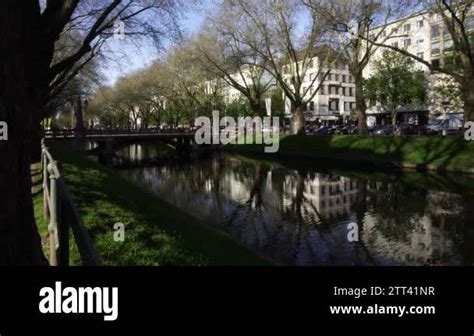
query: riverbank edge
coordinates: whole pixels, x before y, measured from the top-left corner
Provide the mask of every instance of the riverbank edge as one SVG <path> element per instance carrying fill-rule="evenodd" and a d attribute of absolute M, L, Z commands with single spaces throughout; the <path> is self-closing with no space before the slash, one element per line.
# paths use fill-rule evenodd
<path fill-rule="evenodd" d="M 280 150 L 276 153 L 264 153 L 264 145 L 226 145 L 222 150 L 236 154 L 243 154 L 247 153 L 259 155 L 266 159 L 289 159 L 294 158 L 323 160 L 336 162 L 342 164 L 356 164 L 381 169 L 451 173 L 474 174 L 474 142 L 468 142 L 458 137 L 385 137 L 363 136 L 283 136 L 280 140 Z M 386 150 L 380 148 L 384 146 Z"/>
<path fill-rule="evenodd" d="M 97 248 L 104 264 L 110 266 L 263 266 L 272 264 L 245 247 L 240 245 L 225 233 L 208 227 L 198 219 L 178 209 L 164 200 L 121 177 L 112 170 L 93 161 L 83 154 L 61 144 L 49 144 L 52 154 L 62 164 L 62 173 L 70 193 Z M 115 223 L 125 223 L 125 242 L 114 242 Z M 80 264 L 78 253 L 72 253 L 73 264 Z"/>

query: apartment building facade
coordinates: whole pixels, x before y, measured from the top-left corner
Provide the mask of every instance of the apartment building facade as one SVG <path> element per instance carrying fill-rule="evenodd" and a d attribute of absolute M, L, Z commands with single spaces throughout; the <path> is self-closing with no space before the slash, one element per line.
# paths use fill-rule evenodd
<path fill-rule="evenodd" d="M 325 77 L 323 76 L 329 71 L 320 61 L 318 57 L 314 57 L 308 61 L 306 74 L 302 80 L 300 92 L 306 98 L 305 115 L 305 121 L 324 123 L 339 122 L 343 122 L 348 120 L 351 114 L 355 112 L 355 85 L 353 76 L 350 73 L 346 64 L 338 64 L 333 67 Z M 294 75 L 290 69 L 290 65 L 286 64 L 283 68 L 283 78 L 286 84 L 293 88 L 291 84 L 291 79 Z M 291 104 L 286 97 L 287 101 L 287 115 L 291 108 Z M 300 64 L 300 70 L 304 64 Z"/>
<path fill-rule="evenodd" d="M 319 59 L 316 57 L 309 61 L 308 67 L 301 86 L 301 94 L 305 93 L 306 103 L 304 114 L 307 121 L 332 122 L 348 120 L 350 116 L 355 110 L 355 87 L 354 80 L 349 71 L 347 65 L 340 64 L 334 67 L 324 79 L 319 91 L 314 83 L 319 83 L 317 76 L 322 77 L 328 70 L 319 68 Z M 244 98 L 241 92 L 233 86 L 230 80 L 216 79 L 204 83 L 204 90 L 206 94 L 211 95 L 217 92 L 221 95 L 225 103 L 229 104 Z M 243 69 L 232 75 L 233 81 L 245 87 L 250 87 L 255 80 L 255 75 L 250 73 L 247 69 Z M 277 81 L 270 73 L 264 73 L 260 79 L 260 85 L 264 85 L 268 86 L 268 96 L 271 96 L 278 86 Z M 283 78 L 287 84 L 291 87 L 291 79 L 292 75 L 289 65 L 283 65 Z M 286 113 L 289 119 L 292 117 L 291 112 L 291 104 L 288 98 L 283 94 L 283 98 L 287 100 L 286 105 Z"/>
<path fill-rule="evenodd" d="M 453 44 L 452 36 L 444 23 L 440 14 L 432 11 L 424 11 L 373 29 L 371 29 L 369 38 L 373 40 L 377 37 L 385 44 L 404 49 L 410 53 L 428 62 L 435 68 L 440 67 Z M 447 96 L 440 87 L 448 85 L 455 85 L 453 79 L 446 75 L 433 72 L 425 65 L 419 62 L 414 62 L 415 68 L 425 72 L 427 83 L 427 102 L 425 106 L 402 107 L 401 109 L 405 114 L 405 122 L 416 122 L 416 113 L 424 109 L 429 115 L 431 119 L 442 114 L 462 112 L 462 103 L 459 98 Z M 364 72 L 364 78 L 370 78 L 374 73 L 374 62 L 381 59 L 386 48 L 378 47 Z M 374 105 L 369 110 L 368 124 L 375 123 L 376 113 L 384 113 L 381 105 Z M 467 30 L 474 30 L 474 10 L 472 10 L 466 24 Z M 414 113 L 409 114 L 412 107 Z"/>

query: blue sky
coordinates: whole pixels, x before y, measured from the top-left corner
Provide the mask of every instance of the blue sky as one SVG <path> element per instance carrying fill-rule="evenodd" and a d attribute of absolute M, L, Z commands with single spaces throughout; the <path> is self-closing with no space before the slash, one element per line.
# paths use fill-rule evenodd
<path fill-rule="evenodd" d="M 141 46 L 139 49 L 132 46 L 127 42 L 123 43 L 120 41 L 113 41 L 111 44 L 111 49 L 118 54 L 114 55 L 115 60 L 111 61 L 107 61 L 103 69 L 104 81 L 105 84 L 113 84 L 119 78 L 137 70 L 147 67 L 155 60 L 160 57 L 159 53 L 153 47 L 147 46 Z M 194 10 L 185 14 L 185 18 L 182 22 L 183 30 L 187 33 L 195 32 L 202 24 L 205 16 L 205 12 L 214 6 L 217 0 L 204 0 L 202 3 L 201 10 Z"/>

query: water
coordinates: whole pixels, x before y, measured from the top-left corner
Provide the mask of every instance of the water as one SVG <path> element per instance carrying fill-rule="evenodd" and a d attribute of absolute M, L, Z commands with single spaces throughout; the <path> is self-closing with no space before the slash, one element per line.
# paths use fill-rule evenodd
<path fill-rule="evenodd" d="M 162 158 L 161 164 L 133 168 L 119 169 L 120 174 L 198 218 L 204 223 L 228 234 L 236 241 L 275 263 L 283 265 L 366 265 L 387 266 L 398 265 L 419 266 L 426 265 L 435 266 L 474 265 L 474 178 L 436 175 L 413 173 L 393 174 L 343 169 L 325 166 L 312 162 L 288 162 L 272 163 L 220 153 L 205 158 L 179 161 Z M 117 153 L 128 162 L 150 161 L 150 155 L 163 152 L 138 145 Z"/>

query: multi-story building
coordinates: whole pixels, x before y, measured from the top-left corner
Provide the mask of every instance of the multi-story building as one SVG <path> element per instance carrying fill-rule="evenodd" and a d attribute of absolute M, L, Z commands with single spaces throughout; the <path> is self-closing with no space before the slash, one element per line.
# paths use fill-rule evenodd
<path fill-rule="evenodd" d="M 384 44 L 393 46 L 399 48 L 403 48 L 412 54 L 430 63 L 435 68 L 439 67 L 443 62 L 449 49 L 453 47 L 453 41 L 449 31 L 445 25 L 440 14 L 430 11 L 423 11 L 375 28 L 371 30 L 369 38 L 374 39 L 378 36 L 379 40 L 382 40 Z M 449 82 L 455 83 L 451 78 L 443 74 L 431 72 L 427 66 L 419 62 L 415 62 L 415 67 L 425 72 L 428 85 L 428 101 L 424 108 L 427 113 L 429 112 L 431 117 L 446 113 L 457 113 L 462 112 L 462 105 L 460 100 L 446 97 L 441 91 L 436 89 L 439 85 L 443 85 Z M 374 72 L 374 61 L 380 59 L 383 53 L 387 48 L 380 47 L 376 51 L 364 72 L 364 77 L 369 78 Z M 417 116 L 416 112 L 420 112 L 420 107 L 414 107 L 419 111 L 413 111 L 410 115 L 410 110 L 405 110 L 405 121 L 415 121 Z M 466 29 L 470 30 L 474 30 L 474 14 L 473 12 L 467 21 Z M 381 113 L 381 106 L 376 105 L 369 110 L 369 114 Z M 368 122 L 374 121 L 375 117 L 373 115 L 371 120 L 370 116 Z"/>
<path fill-rule="evenodd" d="M 327 68 L 319 69 L 319 62 L 317 56 L 309 61 L 308 68 L 301 87 L 301 94 L 306 93 L 305 119 L 308 121 L 316 121 L 325 122 L 346 120 L 355 109 L 355 87 L 354 80 L 349 71 L 347 65 L 339 64 L 333 68 L 325 78 L 319 90 L 314 83 L 320 83 L 316 77 L 321 76 L 327 72 Z M 243 98 L 242 93 L 232 85 L 231 80 L 208 80 L 204 85 L 205 94 L 214 94 L 218 91 L 223 98 L 225 103 L 228 104 Z M 251 74 L 246 68 L 232 75 L 233 80 L 244 87 L 250 87 L 257 76 Z M 261 85 L 269 85 L 268 91 L 269 95 L 277 88 L 277 81 L 269 73 L 265 73 L 260 77 Z M 289 64 L 283 67 L 283 78 L 289 85 L 291 76 Z"/>
<path fill-rule="evenodd" d="M 319 81 L 318 77 L 327 72 L 317 56 L 308 61 L 306 74 L 301 85 L 301 94 L 306 93 L 305 120 L 310 121 L 329 122 L 344 121 L 355 118 L 355 82 L 346 64 L 339 64 L 333 67 L 318 91 Z M 438 67 L 442 64 L 447 53 L 453 46 L 453 41 L 449 32 L 445 26 L 440 14 L 430 11 L 423 11 L 374 28 L 370 31 L 370 39 L 378 38 L 385 44 L 405 49 L 412 54 L 432 64 L 434 68 Z M 445 113 L 462 113 L 462 103 L 459 98 L 447 97 L 438 87 L 447 83 L 454 83 L 452 79 L 446 75 L 430 71 L 427 66 L 419 62 L 414 62 L 416 68 L 425 72 L 428 85 L 427 103 L 423 106 L 412 107 L 408 106 L 400 107 L 404 122 L 420 122 L 420 116 L 429 114 L 432 118 Z M 220 93 L 228 104 L 243 98 L 241 92 L 231 85 L 230 81 L 218 80 L 213 80 L 205 83 L 205 90 L 207 94 Z M 383 52 L 388 49 L 380 46 L 376 50 L 364 72 L 364 78 L 370 78 L 374 73 L 374 61 L 381 59 Z M 368 109 L 368 122 L 371 126 L 378 120 L 378 116 L 386 113 L 381 105 L 377 104 Z M 245 69 L 234 74 L 233 79 L 241 85 L 249 85 L 252 81 L 252 75 Z M 292 73 L 290 64 L 285 64 L 283 68 L 283 78 L 288 86 L 294 73 Z M 466 25 L 467 31 L 474 30 L 474 9 L 472 9 Z M 277 86 L 277 81 L 268 74 L 261 79 L 264 83 L 272 82 L 272 89 Z M 288 115 L 292 105 L 287 98 L 286 108 Z"/>
<path fill-rule="evenodd" d="M 327 73 L 327 69 L 320 63 L 318 56 L 308 61 L 307 71 L 301 86 L 301 94 L 306 93 L 305 97 L 307 101 L 305 112 L 305 119 L 308 121 L 318 121 L 322 122 L 339 121 L 347 120 L 353 111 L 355 111 L 355 86 L 353 77 L 345 64 L 337 64 L 324 79 L 320 88 L 315 94 L 315 92 L 321 82 L 317 77 L 321 77 Z M 289 65 L 283 66 L 283 78 L 288 85 L 292 76 Z"/>

